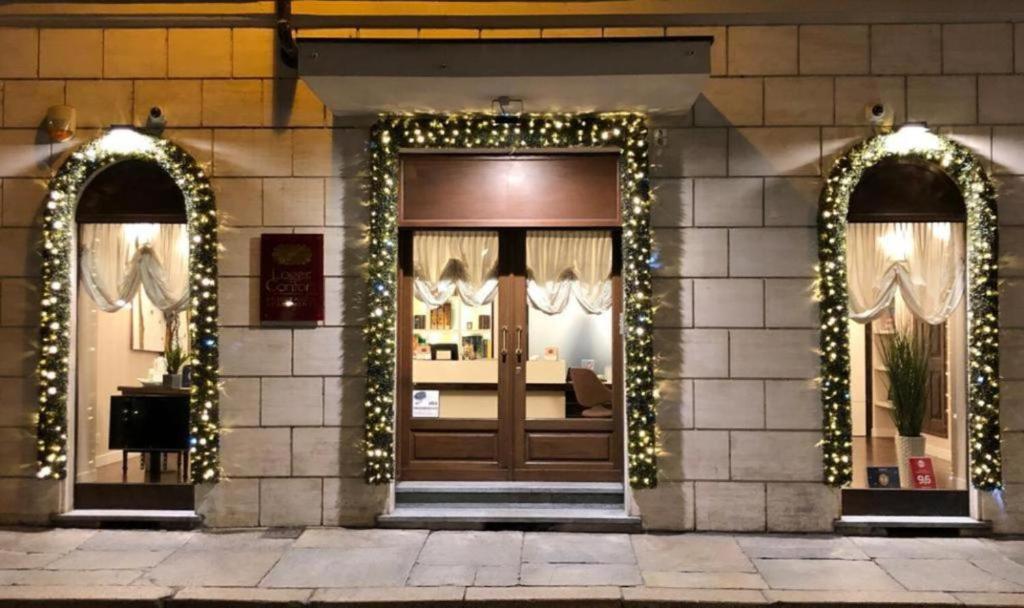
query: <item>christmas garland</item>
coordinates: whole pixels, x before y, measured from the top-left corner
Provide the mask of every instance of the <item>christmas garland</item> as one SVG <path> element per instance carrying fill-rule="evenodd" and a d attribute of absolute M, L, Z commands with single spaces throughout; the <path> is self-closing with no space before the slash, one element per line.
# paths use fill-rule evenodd
<path fill-rule="evenodd" d="M 75 208 L 83 188 L 93 175 L 117 162 L 134 159 L 155 163 L 168 173 L 181 190 L 185 201 L 190 239 L 190 286 L 192 297 L 190 315 L 192 382 L 190 405 L 191 444 L 190 459 L 194 482 L 215 481 L 219 475 L 217 298 L 217 219 L 212 189 L 204 172 L 190 155 L 174 144 L 127 128 L 117 128 L 74 151 L 51 181 L 45 210 L 41 249 L 40 353 L 37 369 L 39 388 L 37 439 L 38 478 L 64 479 L 67 474 L 67 417 L 72 313 L 73 265 L 76 257 Z"/>
<path fill-rule="evenodd" d="M 657 482 L 655 415 L 656 408 L 651 323 L 653 318 L 650 264 L 651 253 L 649 168 L 646 118 L 636 114 L 526 115 L 512 117 L 474 114 L 445 116 L 429 115 L 383 117 L 372 129 L 370 142 L 372 195 L 369 234 L 368 288 L 370 296 L 370 313 L 365 332 L 368 347 L 365 440 L 365 479 L 373 484 L 387 483 L 394 479 L 394 411 L 395 403 L 397 218 L 399 151 L 405 149 L 554 149 L 612 147 L 621 150 L 619 168 L 623 226 L 623 265 L 626 371 L 625 389 L 628 426 L 629 479 L 634 488 L 654 487 Z"/>
<path fill-rule="evenodd" d="M 822 382 L 821 393 L 824 412 L 823 458 L 826 484 L 838 487 L 847 485 L 852 479 L 852 421 L 850 399 L 846 249 L 846 219 L 851 196 L 865 170 L 888 157 L 913 158 L 937 165 L 957 184 L 965 200 L 967 216 L 966 229 L 968 286 L 968 421 L 971 478 L 973 486 L 982 490 L 993 490 L 1002 487 L 1000 443 L 998 370 L 998 310 L 997 265 L 998 245 L 996 191 L 984 169 L 971 152 L 960 144 L 920 129 L 914 129 L 876 136 L 856 146 L 835 162 L 822 195 L 818 220 Z"/>

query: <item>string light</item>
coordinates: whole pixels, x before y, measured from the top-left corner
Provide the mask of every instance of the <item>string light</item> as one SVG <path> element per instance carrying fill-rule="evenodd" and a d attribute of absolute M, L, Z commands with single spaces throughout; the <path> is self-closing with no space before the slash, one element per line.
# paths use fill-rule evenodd
<path fill-rule="evenodd" d="M 394 407 L 395 403 L 397 219 L 399 150 L 412 148 L 455 149 L 524 149 L 608 147 L 620 149 L 620 200 L 623 222 L 623 267 L 625 342 L 625 390 L 628 432 L 628 461 L 630 484 L 639 489 L 657 485 L 656 410 L 652 332 L 650 193 L 646 119 L 637 114 L 524 114 L 513 119 L 491 115 L 471 114 L 446 116 L 421 115 L 384 117 L 373 127 L 370 140 L 370 175 L 372 196 L 370 214 L 368 274 L 369 316 L 365 331 L 368 346 L 365 439 L 365 479 L 374 484 L 389 483 L 394 477 Z"/>
<path fill-rule="evenodd" d="M 194 483 L 216 481 L 219 476 L 219 410 L 217 316 L 217 219 L 213 193 L 206 174 L 190 155 L 174 144 L 128 129 L 119 128 L 110 131 L 73 152 L 50 182 L 42 236 L 40 351 L 37 372 L 39 386 L 38 399 L 37 445 L 38 477 L 61 479 L 67 476 L 67 416 L 69 377 L 72 274 L 75 206 L 87 180 L 101 170 L 120 161 L 134 159 L 155 163 L 168 173 L 183 193 L 191 239 L 189 262 L 191 299 L 190 322 L 192 385 L 190 392 L 190 460 Z"/>
<path fill-rule="evenodd" d="M 852 420 L 850 400 L 846 249 L 846 218 L 851 195 L 865 170 L 882 160 L 893 157 L 914 158 L 939 165 L 957 184 L 964 198 L 967 212 L 967 264 L 969 279 L 968 340 L 968 412 L 970 471 L 973 486 L 984 491 L 1002 488 L 999 416 L 997 254 L 998 248 L 996 192 L 984 169 L 968 149 L 944 137 L 912 130 L 909 134 L 901 130 L 867 139 L 836 161 L 823 191 L 818 220 L 819 252 L 818 281 L 821 327 L 821 395 L 824 414 L 823 454 L 825 482 L 834 487 L 846 486 L 852 479 Z"/>

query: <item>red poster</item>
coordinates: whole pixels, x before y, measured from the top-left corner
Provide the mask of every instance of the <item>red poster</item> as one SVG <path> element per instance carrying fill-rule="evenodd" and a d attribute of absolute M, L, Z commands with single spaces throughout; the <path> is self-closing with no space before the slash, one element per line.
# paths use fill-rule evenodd
<path fill-rule="evenodd" d="M 261 238 L 260 273 L 260 313 L 261 323 L 273 325 L 310 324 L 324 320 L 323 234 L 263 234 Z"/>
<path fill-rule="evenodd" d="M 912 487 L 916 489 L 936 489 L 937 486 L 931 457 L 912 457 L 908 459 L 911 477 Z"/>

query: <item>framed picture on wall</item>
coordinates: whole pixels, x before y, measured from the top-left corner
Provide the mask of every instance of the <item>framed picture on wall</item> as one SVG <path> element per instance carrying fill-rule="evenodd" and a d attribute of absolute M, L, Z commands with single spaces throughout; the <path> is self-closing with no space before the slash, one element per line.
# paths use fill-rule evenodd
<path fill-rule="evenodd" d="M 419 330 L 426 329 L 426 315 L 413 315 L 413 329 L 417 329 Z"/>
<path fill-rule="evenodd" d="M 487 330 L 491 329 L 491 315 L 478 315 L 478 328 L 481 330 Z"/>

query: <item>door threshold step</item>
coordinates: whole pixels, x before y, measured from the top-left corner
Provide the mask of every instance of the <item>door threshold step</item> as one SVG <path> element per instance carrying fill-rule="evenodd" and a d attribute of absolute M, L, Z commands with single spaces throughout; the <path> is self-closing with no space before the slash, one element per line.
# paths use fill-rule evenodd
<path fill-rule="evenodd" d="M 532 504 L 528 506 L 504 505 L 481 506 L 474 504 L 456 504 L 399 505 L 393 512 L 378 517 L 378 526 L 388 528 L 415 528 L 441 530 L 449 529 L 472 530 L 513 529 L 559 531 L 592 531 L 637 532 L 642 530 L 640 518 L 628 515 L 622 508 L 609 508 L 605 505 L 583 505 L 568 507 L 563 504 Z"/>
<path fill-rule="evenodd" d="M 397 483 L 395 493 L 396 504 L 401 505 L 411 504 L 424 505 L 436 503 L 460 503 L 501 505 L 549 503 L 568 506 L 587 504 L 600 504 L 608 507 L 624 505 L 624 488 L 622 483 L 560 482 L 433 482 L 409 481 Z"/>
<path fill-rule="evenodd" d="M 129 527 L 171 529 L 193 529 L 201 524 L 202 518 L 193 510 L 109 509 L 76 509 L 56 516 L 54 520 L 58 526 L 79 527 Z"/>
<path fill-rule="evenodd" d="M 991 533 L 992 525 L 990 521 L 983 521 L 963 516 L 902 516 L 880 515 L 845 515 L 836 520 L 834 528 L 837 533 L 852 535 L 889 535 L 896 536 L 915 535 L 976 536 Z"/>

